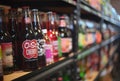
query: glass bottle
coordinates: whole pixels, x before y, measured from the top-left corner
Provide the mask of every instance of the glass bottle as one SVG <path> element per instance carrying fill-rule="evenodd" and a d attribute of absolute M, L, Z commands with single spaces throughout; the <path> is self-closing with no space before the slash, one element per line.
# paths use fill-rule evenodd
<path fill-rule="evenodd" d="M 10 9 L 8 15 L 8 24 L 9 32 L 12 38 L 13 54 L 14 59 L 13 57 L 14 61 L 14 69 L 17 70 L 18 70 L 18 65 L 19 67 L 18 61 L 18 57 L 19 59 L 18 54 L 17 48 L 18 50 L 17 45 L 18 35 L 17 31 L 18 33 L 17 27 L 18 29 L 17 24 L 18 26 L 17 19 L 17 10 L 15 9 Z"/>
<path fill-rule="evenodd" d="M 21 49 L 19 56 L 20 54 L 20 59 L 21 57 L 20 62 L 21 64 L 19 65 L 23 66 L 21 68 L 26 71 L 36 70 L 38 67 L 38 54 L 37 43 L 37 39 L 36 41 L 35 35 L 33 31 L 33 27 L 32 23 L 31 16 L 30 12 L 29 7 L 22 7 L 23 13 L 22 19 L 22 23 L 21 27 L 22 25 L 21 31 L 22 29 L 20 39 L 20 51 Z"/>
<path fill-rule="evenodd" d="M 65 57 L 69 56 L 69 55 L 72 51 L 72 36 L 71 32 L 69 32 L 67 28 L 67 24 L 66 15 L 64 15 L 60 17 L 60 19 L 59 23 L 60 21 L 58 29 L 60 39 L 60 41 L 58 37 L 58 39 L 61 46 L 60 45 L 59 52 L 61 49 L 62 55 L 62 56 L 66 56 Z M 61 56 L 61 55 L 60 54 L 60 56 Z"/>
<path fill-rule="evenodd" d="M 2 53 L 2 58 L 3 66 L 3 70 L 4 74 L 9 74 L 13 72 L 13 55 L 12 44 L 12 40 L 10 34 L 9 35 L 8 30 L 7 32 L 5 27 L 6 27 L 5 23 L 5 19 L 4 16 L 5 18 L 4 9 L 2 8 L 0 8 L 0 31 L 1 35 L 0 33 L 1 37 L 0 35 L 0 41 Z"/>
<path fill-rule="evenodd" d="M 52 51 L 54 62 L 57 62 L 59 58 L 58 57 L 58 44 L 57 33 L 56 28 L 57 24 L 56 26 L 57 22 L 56 23 L 55 18 L 56 14 L 52 12 L 48 12 L 48 25 L 47 30 L 48 28 L 47 32 L 48 30 L 47 34 L 51 41 L 53 48 L 53 53 Z"/>
<path fill-rule="evenodd" d="M 33 28 L 37 42 L 38 54 L 38 63 L 40 67 L 42 67 L 46 65 L 45 58 L 45 51 L 44 47 L 45 43 L 44 36 L 41 29 L 39 16 L 38 11 L 38 9 L 32 9 L 32 20 Z"/>
<path fill-rule="evenodd" d="M 54 62 L 52 53 L 53 51 L 53 49 L 50 39 L 47 34 L 48 30 L 47 32 L 48 22 L 48 15 L 46 13 L 42 13 L 40 14 L 41 20 L 42 32 L 43 32 L 45 39 L 44 37 L 45 41 L 45 45 L 44 46 L 46 59 L 46 65 L 52 64 Z"/>
<path fill-rule="evenodd" d="M 84 21 L 82 20 L 80 20 L 79 23 L 79 27 L 78 40 L 78 45 L 81 51 L 83 48 L 85 48 L 86 43 L 85 40 L 85 28 L 86 26 Z"/>
<path fill-rule="evenodd" d="M 3 67 L 2 60 L 2 56 L 1 45 L 0 46 L 0 81 L 3 81 Z M 1 34 L 1 33 L 0 32 L 0 34 Z"/>

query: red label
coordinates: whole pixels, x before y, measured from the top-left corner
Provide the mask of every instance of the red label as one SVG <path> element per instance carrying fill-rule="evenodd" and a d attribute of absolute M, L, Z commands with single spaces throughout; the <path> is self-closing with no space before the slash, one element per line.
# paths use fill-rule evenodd
<path fill-rule="evenodd" d="M 9 43 L 1 43 L 2 54 L 3 62 L 3 66 L 6 67 L 13 67 L 13 56 L 12 43 L 11 42 Z"/>
<path fill-rule="evenodd" d="M 22 45 L 23 51 L 23 55 L 26 59 L 37 58 L 38 56 L 37 43 L 38 42 L 34 39 L 32 40 L 25 40 Z"/>

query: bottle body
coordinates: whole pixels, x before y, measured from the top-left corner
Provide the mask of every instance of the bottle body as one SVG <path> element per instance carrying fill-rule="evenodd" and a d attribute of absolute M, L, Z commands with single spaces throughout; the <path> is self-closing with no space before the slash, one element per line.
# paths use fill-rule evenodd
<path fill-rule="evenodd" d="M 32 12 L 32 18 L 33 30 L 35 34 L 35 37 L 37 41 L 38 57 L 38 63 L 39 67 L 42 67 L 46 65 L 45 56 L 45 48 L 44 50 L 45 41 L 44 36 L 41 29 L 39 16 L 38 13 L 38 9 L 33 9 Z"/>
<path fill-rule="evenodd" d="M 29 8 L 28 7 L 24 7 L 23 10 L 22 25 L 22 29 L 21 27 L 22 31 L 21 34 L 23 35 L 21 36 L 20 37 L 21 41 L 20 39 L 20 50 L 21 50 L 19 54 L 21 62 L 20 61 L 20 65 L 23 66 L 21 68 L 26 71 L 33 70 L 37 69 L 38 67 L 38 53 L 37 44 L 37 40 L 35 39 L 35 35 L 33 31 L 32 26 L 31 16 L 29 10 Z"/>
<path fill-rule="evenodd" d="M 68 31 L 65 18 L 64 16 L 60 18 L 60 24 L 58 28 L 58 29 L 60 40 L 59 39 L 60 47 L 61 51 L 63 55 L 63 56 L 67 57 L 65 56 L 69 56 L 70 52 L 72 52 L 72 38 L 71 33 L 72 32 Z"/>
<path fill-rule="evenodd" d="M 17 27 L 18 29 L 17 25 L 18 25 L 17 21 L 16 17 L 17 19 L 17 10 L 15 9 L 10 9 L 8 15 L 8 25 L 9 31 L 7 32 L 9 32 L 12 39 L 12 43 L 13 55 L 14 69 L 14 70 L 18 70 L 19 69 L 18 65 L 19 67 L 18 60 L 19 62 L 18 57 L 19 59 L 18 54 L 18 49 L 17 51 L 18 47 L 17 43 L 18 39 L 18 35 L 17 31 L 18 33 Z"/>
<path fill-rule="evenodd" d="M 5 27 L 6 27 L 4 17 L 4 11 L 1 7 L 0 12 L 1 10 L 0 17 L 0 21 L 1 19 L 0 24 L 0 34 L 1 32 L 0 40 L 2 55 L 2 56 L 3 70 L 4 74 L 9 74 L 13 72 L 13 53 L 12 44 L 12 40 L 10 35 L 7 31 Z"/>
<path fill-rule="evenodd" d="M 1 45 L 0 46 L 0 81 L 3 81 L 3 67 L 2 60 L 2 56 Z"/>

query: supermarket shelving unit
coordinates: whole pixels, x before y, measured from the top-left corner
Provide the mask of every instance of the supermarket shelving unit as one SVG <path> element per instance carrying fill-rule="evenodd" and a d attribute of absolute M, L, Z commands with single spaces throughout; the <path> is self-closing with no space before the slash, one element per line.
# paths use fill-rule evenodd
<path fill-rule="evenodd" d="M 79 20 L 79 18 L 89 19 L 90 20 L 98 22 L 105 21 L 103 22 L 111 24 L 115 26 L 115 29 L 120 30 L 120 23 L 117 21 L 104 15 L 99 11 L 95 9 L 88 4 L 84 1 L 82 0 L 77 2 L 77 3 L 73 1 L 67 0 L 0 0 L 0 5 L 5 5 L 10 6 L 16 8 L 24 6 L 30 6 L 30 8 L 37 8 L 42 11 L 54 11 L 61 14 L 63 13 L 68 14 L 76 14 L 77 20 Z M 76 50 L 67 58 L 65 58 L 53 64 L 46 66 L 45 67 L 32 72 L 24 73 L 17 76 L 14 75 L 17 75 L 17 72 L 9 75 L 5 75 L 4 77 L 6 81 L 7 81 L 7 78 L 11 78 L 11 80 L 16 81 L 38 81 L 44 79 L 45 77 L 55 73 L 56 71 L 62 69 L 60 68 L 64 68 L 69 65 L 77 61 L 77 60 L 81 60 L 81 59 L 86 57 L 87 56 L 88 56 L 93 52 L 105 46 L 110 44 L 115 41 L 120 39 L 120 34 L 116 35 L 107 40 L 103 41 L 102 42 L 102 43 L 95 45 L 90 48 L 83 51 Z M 74 40 L 77 40 L 77 30 L 76 32 L 77 26 L 74 30 L 76 36 Z M 78 12 L 80 13 L 76 13 L 76 11 Z M 76 43 L 75 46 L 77 46 Z M 75 47 L 76 49 L 78 48 L 76 47 Z"/>

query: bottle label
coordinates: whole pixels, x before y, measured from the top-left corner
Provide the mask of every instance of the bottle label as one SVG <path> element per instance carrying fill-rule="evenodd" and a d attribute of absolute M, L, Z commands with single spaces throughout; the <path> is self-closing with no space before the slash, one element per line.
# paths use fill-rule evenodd
<path fill-rule="evenodd" d="M 45 40 L 43 39 L 38 39 L 37 42 L 38 54 L 38 56 L 41 56 L 45 54 L 44 46 L 45 42 Z"/>
<path fill-rule="evenodd" d="M 22 43 L 23 53 L 24 58 L 29 59 L 33 58 L 37 58 L 38 56 L 37 42 L 34 38 L 33 40 L 26 40 Z"/>
<path fill-rule="evenodd" d="M 71 51 L 72 49 L 72 39 L 70 38 L 61 38 L 61 45 L 62 53 L 67 53 Z"/>
<path fill-rule="evenodd" d="M 53 53 L 52 55 L 53 49 L 52 50 L 53 46 L 50 44 L 46 44 L 44 45 L 46 58 L 46 63 L 48 64 L 53 62 Z"/>
<path fill-rule="evenodd" d="M 2 56 L 1 45 L 0 46 L 0 76 L 3 76 L 3 72 L 2 65 Z"/>
<path fill-rule="evenodd" d="M 53 49 L 53 55 L 56 56 L 58 55 L 58 41 L 52 41 Z"/>
<path fill-rule="evenodd" d="M 3 60 L 3 66 L 6 67 L 13 67 L 13 56 L 12 43 L 11 42 L 9 43 L 1 43 L 2 54 Z"/>

